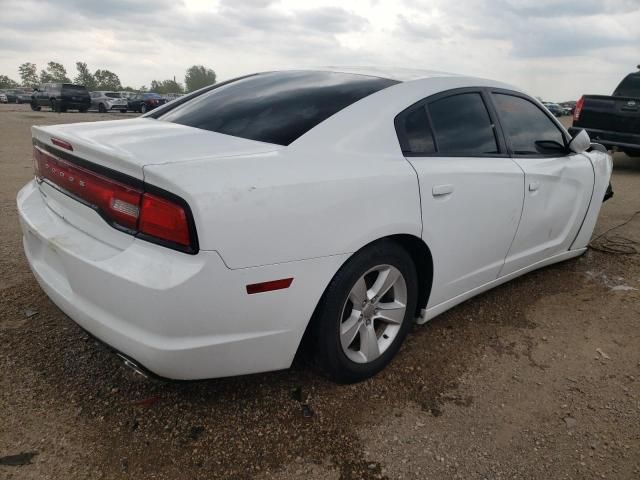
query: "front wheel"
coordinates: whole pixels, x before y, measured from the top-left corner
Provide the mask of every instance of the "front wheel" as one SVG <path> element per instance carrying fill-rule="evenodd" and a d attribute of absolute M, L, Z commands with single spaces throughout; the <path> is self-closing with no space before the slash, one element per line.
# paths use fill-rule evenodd
<path fill-rule="evenodd" d="M 416 313 L 417 293 L 417 276 L 414 264 L 409 254 L 399 245 L 391 241 L 381 241 L 358 252 L 341 268 L 331 281 L 314 315 L 311 333 L 316 363 L 327 376 L 338 383 L 352 383 L 364 380 L 376 374 L 390 362 L 399 349 L 410 328 Z"/>
<path fill-rule="evenodd" d="M 125 109 L 120 109 L 120 113 L 127 113 L 127 110 Z"/>
<path fill-rule="evenodd" d="M 52 99 L 50 102 L 50 107 L 52 111 L 60 113 L 61 110 L 60 105 L 55 99 Z"/>
<path fill-rule="evenodd" d="M 148 110 L 146 104 L 143 103 L 140 108 L 140 112 L 143 114 L 145 114 L 147 111 Z"/>
<path fill-rule="evenodd" d="M 633 158 L 634 157 L 640 157 L 640 150 L 625 150 L 624 153 L 628 156 Z"/>
<path fill-rule="evenodd" d="M 40 111 L 41 109 L 41 107 L 36 104 L 32 103 L 30 104 L 32 112 L 33 111 Z"/>
<path fill-rule="evenodd" d="M 106 113 L 107 110 L 106 109 L 105 105 L 102 103 L 101 102 L 98 106 L 98 112 L 101 113 Z"/>

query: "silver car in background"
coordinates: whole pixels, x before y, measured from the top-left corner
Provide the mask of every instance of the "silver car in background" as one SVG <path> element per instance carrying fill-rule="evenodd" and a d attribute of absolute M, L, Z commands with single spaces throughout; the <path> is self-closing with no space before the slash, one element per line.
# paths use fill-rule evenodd
<path fill-rule="evenodd" d="M 122 113 L 126 113 L 128 104 L 127 99 L 122 97 L 119 92 L 107 91 L 95 91 L 90 93 L 91 99 L 91 109 L 97 109 L 99 112 L 104 113 L 113 110 L 118 110 Z"/>

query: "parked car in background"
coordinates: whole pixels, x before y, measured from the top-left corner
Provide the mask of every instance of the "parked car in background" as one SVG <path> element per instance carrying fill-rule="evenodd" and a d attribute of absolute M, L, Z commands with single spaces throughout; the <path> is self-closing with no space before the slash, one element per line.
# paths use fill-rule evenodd
<path fill-rule="evenodd" d="M 623 151 L 631 157 L 640 157 L 640 71 L 631 73 L 624 78 L 614 91 L 612 96 L 598 95 L 584 95 L 578 101 L 574 112 L 573 125 L 569 132 L 576 132 L 584 128 L 594 140 L 610 149 L 618 149 Z"/>
<path fill-rule="evenodd" d="M 337 382 L 360 382 L 384 368 L 398 351 L 414 321 L 425 322 L 469 298 L 533 270 L 581 255 L 587 250 L 610 179 L 613 163 L 603 146 L 592 144 L 584 130 L 572 136 L 546 108 L 516 87 L 485 79 L 401 69 L 283 70 L 252 75 L 202 89 L 184 102 L 171 102 L 139 118 L 116 121 L 32 127 L 35 176 L 19 193 L 17 200 L 26 258 L 43 290 L 73 321 L 117 350 L 130 366 L 166 377 L 183 380 L 246 374 L 290 367 L 302 340 L 320 369 Z"/>
<path fill-rule="evenodd" d="M 543 105 L 556 117 L 560 117 L 564 115 L 564 110 L 561 106 L 556 103 L 548 102 L 543 102 Z"/>
<path fill-rule="evenodd" d="M 120 91 L 116 93 L 119 93 L 121 97 L 128 100 L 135 96 L 138 92 L 128 91 Z"/>
<path fill-rule="evenodd" d="M 17 103 L 21 104 L 26 103 L 31 103 L 32 99 L 32 92 L 19 91 L 17 94 L 16 104 Z"/>
<path fill-rule="evenodd" d="M 31 105 L 32 110 L 39 111 L 43 106 L 49 108 L 53 111 L 64 112 L 70 109 L 76 109 L 82 112 L 86 112 L 91 105 L 91 99 L 88 91 L 84 86 L 67 83 L 48 83 L 40 85 L 35 91 L 32 96 Z"/>
<path fill-rule="evenodd" d="M 121 97 L 120 93 L 111 91 L 95 91 L 90 93 L 91 99 L 91 107 L 102 113 L 113 110 L 117 110 L 122 113 L 126 113 L 128 108 L 128 103 L 127 99 Z"/>
<path fill-rule="evenodd" d="M 129 99 L 128 104 L 128 110 L 141 113 L 145 113 L 156 108 L 168 102 L 160 95 L 156 93 L 148 92 L 142 92 L 144 93 L 139 93 Z"/>
<path fill-rule="evenodd" d="M 17 97 L 18 92 L 16 90 L 12 89 L 6 89 L 2 92 L 6 95 L 8 103 L 16 103 Z"/>
<path fill-rule="evenodd" d="M 2 91 L 0 91 L 0 103 L 8 103 L 8 98 L 6 94 Z"/>
<path fill-rule="evenodd" d="M 170 93 L 163 95 L 163 96 L 168 102 L 176 99 L 181 97 L 185 95 L 186 94 L 178 93 Z"/>

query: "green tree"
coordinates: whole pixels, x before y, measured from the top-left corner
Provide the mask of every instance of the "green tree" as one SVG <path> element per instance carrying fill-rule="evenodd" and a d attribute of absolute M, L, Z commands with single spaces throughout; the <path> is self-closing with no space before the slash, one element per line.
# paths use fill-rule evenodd
<path fill-rule="evenodd" d="M 216 83 L 216 75 L 214 71 L 202 65 L 193 65 L 186 71 L 185 78 L 185 83 L 187 92 L 191 92 L 198 89 Z"/>
<path fill-rule="evenodd" d="M 181 84 L 172 79 L 169 79 L 161 81 L 152 80 L 151 85 L 151 91 L 161 94 L 174 93 L 183 93 L 183 88 Z"/>
<path fill-rule="evenodd" d="M 121 81 L 118 76 L 114 73 L 108 70 L 104 69 L 98 69 L 94 74 L 96 84 L 95 89 L 98 90 L 115 90 L 117 91 L 122 89 Z"/>
<path fill-rule="evenodd" d="M 18 86 L 18 83 L 7 76 L 5 75 L 0 75 L 0 89 L 9 88 L 14 88 Z"/>
<path fill-rule="evenodd" d="M 22 86 L 33 87 L 37 86 L 39 82 L 37 74 L 37 68 L 35 64 L 27 62 L 20 65 L 18 69 L 21 80 Z"/>
<path fill-rule="evenodd" d="M 94 76 L 88 68 L 86 63 L 82 62 L 76 62 L 76 67 L 78 74 L 74 79 L 74 83 L 81 85 L 83 85 L 90 91 L 96 90 L 96 80 Z"/>
<path fill-rule="evenodd" d="M 57 62 L 49 61 L 46 70 L 41 70 L 40 75 L 40 83 L 49 83 L 53 82 L 68 83 L 71 81 L 67 76 L 66 68 L 61 64 Z"/>

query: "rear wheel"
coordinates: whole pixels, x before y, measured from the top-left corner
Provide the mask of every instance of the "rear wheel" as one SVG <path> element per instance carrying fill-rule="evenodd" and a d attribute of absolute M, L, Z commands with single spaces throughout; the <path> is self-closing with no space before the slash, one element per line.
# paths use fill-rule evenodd
<path fill-rule="evenodd" d="M 102 103 L 101 102 L 98 106 L 98 109 L 99 113 L 106 113 L 107 110 L 106 109 L 105 105 Z"/>
<path fill-rule="evenodd" d="M 630 157 L 640 157 L 640 150 L 625 150 L 625 154 Z"/>
<path fill-rule="evenodd" d="M 314 315 L 311 333 L 316 363 L 327 376 L 340 383 L 353 383 L 369 378 L 384 368 L 397 353 L 412 324 L 415 314 L 417 298 L 417 274 L 411 257 L 403 248 L 391 241 L 381 241 L 356 253 L 339 271 L 328 286 L 324 296 Z"/>
<path fill-rule="evenodd" d="M 127 113 L 127 110 L 125 109 L 120 109 L 120 113 Z"/>
<path fill-rule="evenodd" d="M 54 99 L 51 99 L 50 102 L 50 106 L 52 111 L 56 112 L 60 112 L 60 106 L 58 102 Z"/>
<path fill-rule="evenodd" d="M 30 104 L 32 112 L 33 111 L 40 111 L 41 109 L 42 108 L 35 103 L 33 102 Z"/>

